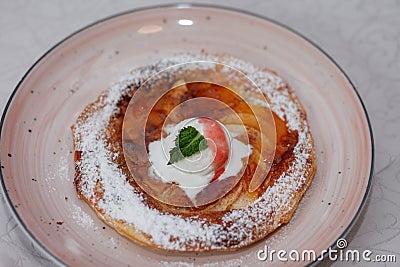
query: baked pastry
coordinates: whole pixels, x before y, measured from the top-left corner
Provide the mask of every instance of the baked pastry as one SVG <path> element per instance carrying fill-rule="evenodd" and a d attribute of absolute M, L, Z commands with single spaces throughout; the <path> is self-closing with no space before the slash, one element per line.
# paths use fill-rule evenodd
<path fill-rule="evenodd" d="M 299 202 L 312 180 L 316 169 L 316 162 L 313 141 L 307 120 L 305 111 L 287 83 L 272 71 L 260 68 L 230 56 L 207 55 L 203 53 L 199 55 L 181 54 L 135 70 L 119 83 L 98 97 L 96 101 L 88 105 L 80 115 L 72 127 L 74 140 L 76 174 L 74 182 L 78 195 L 89 204 L 101 219 L 121 234 L 140 244 L 156 249 L 181 252 L 197 251 L 235 250 L 249 245 L 263 238 L 283 224 L 289 222 Z M 129 140 L 123 140 L 123 126 L 125 114 L 131 99 L 147 78 L 170 66 L 199 60 L 217 62 L 228 65 L 244 73 L 257 85 L 268 100 L 276 129 L 273 133 L 273 137 L 264 136 L 243 108 L 238 116 L 243 120 L 249 143 L 252 148 L 247 161 L 243 166 L 240 173 L 241 179 L 236 182 L 230 190 L 210 203 L 202 205 L 171 205 L 148 194 L 138 182 L 132 174 L 149 175 L 149 162 L 141 164 L 142 157 L 127 156 L 123 152 L 123 144 L 129 146 Z M 175 106 L 167 107 L 166 102 L 178 104 L 193 98 L 208 96 L 218 97 L 218 86 L 199 82 L 177 86 L 161 107 L 166 110 L 157 112 L 170 112 Z M 261 138 L 276 139 L 276 149 L 271 168 L 259 187 L 254 190 L 249 190 L 256 165 L 262 164 L 262 148 L 258 146 Z M 226 80 L 228 87 L 237 87 L 246 94 L 252 92 L 234 79 L 226 77 L 227 73 L 220 67 L 199 70 L 203 75 Z M 146 129 L 146 148 L 149 149 L 149 144 L 160 139 L 163 134 L 160 123 L 150 116 Z M 174 198 L 186 198 L 186 202 L 193 200 L 183 191 L 172 189 L 171 184 L 152 183 L 163 196 Z M 231 116 L 222 116 L 217 119 L 231 129 L 236 129 Z M 250 105 L 256 110 L 262 105 L 255 99 Z M 197 197 L 208 193 L 205 189 L 197 193 Z M 126 123 L 125 127 L 135 127 Z M 221 94 L 220 101 L 225 97 Z M 174 83 L 176 79 L 168 82 Z M 240 133 L 237 138 L 241 140 Z"/>

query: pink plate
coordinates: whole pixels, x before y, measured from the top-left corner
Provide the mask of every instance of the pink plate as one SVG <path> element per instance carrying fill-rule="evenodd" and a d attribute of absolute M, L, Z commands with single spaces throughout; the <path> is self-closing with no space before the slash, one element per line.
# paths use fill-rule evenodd
<path fill-rule="evenodd" d="M 351 82 L 336 64 L 318 48 L 301 36 L 274 22 L 250 14 L 214 7 L 179 5 L 138 10 L 118 15 L 96 23 L 68 37 L 45 54 L 24 76 L 11 97 L 2 118 L 1 141 L 2 188 L 8 203 L 17 220 L 25 231 L 39 247 L 59 264 L 83 266 L 140 266 L 169 265 L 178 266 L 188 264 L 215 266 L 244 265 L 249 266 L 266 265 L 257 259 L 257 251 L 266 245 L 273 250 L 312 249 L 319 253 L 333 244 L 347 233 L 359 214 L 370 187 L 373 158 L 373 147 L 372 136 L 366 112 Z M 167 56 L 181 52 L 199 53 L 202 49 L 214 53 L 227 53 L 255 64 L 276 70 L 292 86 L 308 113 L 308 118 L 315 140 L 318 164 L 316 176 L 290 223 L 284 226 L 261 242 L 236 252 L 181 255 L 157 252 L 141 247 L 121 236 L 101 222 L 85 202 L 77 198 L 72 182 L 74 177 L 72 137 L 70 127 L 84 107 L 131 69 L 152 63 Z M 304 262 L 290 262 L 295 265 L 304 265 Z"/>

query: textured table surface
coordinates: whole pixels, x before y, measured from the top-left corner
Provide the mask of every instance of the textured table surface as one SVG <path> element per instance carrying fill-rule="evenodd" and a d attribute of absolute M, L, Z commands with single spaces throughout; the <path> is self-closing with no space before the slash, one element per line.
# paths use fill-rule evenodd
<path fill-rule="evenodd" d="M 354 82 L 368 110 L 372 124 L 375 140 L 375 171 L 372 190 L 362 214 L 347 238 L 351 249 L 368 249 L 377 254 L 391 254 L 397 256 L 397 263 L 386 263 L 387 266 L 394 266 L 400 263 L 400 97 L 400 1 L 239 1 L 214 2 L 215 3 L 238 8 L 272 18 L 298 31 L 313 41 L 334 58 Z M 126 10 L 166 2 L 158 1 L 77 1 L 23 1 L 0 1 L 0 106 L 2 111 L 11 93 L 28 68 L 43 54 L 56 43 L 69 34 L 86 25 L 104 17 Z M 10 213 L 0 192 L 0 266 L 54 266 L 45 256 L 41 254 L 24 234 Z M 344 266 L 343 262 L 325 262 L 321 265 Z M 212 1 L 193 1 L 199 3 L 209 3 Z M 365 266 L 365 262 L 355 264 Z"/>

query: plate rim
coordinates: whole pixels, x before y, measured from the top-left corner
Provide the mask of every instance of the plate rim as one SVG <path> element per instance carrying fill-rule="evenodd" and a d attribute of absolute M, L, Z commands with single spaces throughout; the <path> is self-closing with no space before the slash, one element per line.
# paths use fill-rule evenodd
<path fill-rule="evenodd" d="M 9 97 L 2 113 L 0 125 L 0 145 L 3 137 L 2 135 L 5 118 L 19 88 L 28 76 L 43 59 L 62 44 L 78 34 L 103 22 L 125 15 L 138 12 L 155 9 L 182 8 L 206 8 L 222 10 L 239 13 L 263 20 L 274 24 L 298 36 L 310 44 L 319 51 L 332 62 L 343 75 L 355 93 L 362 108 L 369 130 L 371 150 L 371 155 L 370 172 L 366 189 L 360 205 L 350 223 L 338 238 L 327 249 L 337 249 L 337 240 L 346 237 L 359 218 L 364 208 L 371 189 L 374 170 L 375 152 L 374 139 L 372 127 L 368 113 L 364 103 L 354 84 L 340 65 L 325 51 L 313 41 L 296 30 L 280 22 L 265 16 L 246 10 L 234 7 L 215 4 L 189 3 L 170 3 L 168 4 L 149 5 L 131 9 L 113 14 L 92 22 L 68 35 L 56 43 L 41 56 L 34 63 L 24 74 Z M 41 243 L 25 224 L 14 207 L 11 200 L 5 185 L 2 169 L 0 167 L 0 186 L 6 205 L 22 231 L 37 248 L 52 261 L 59 266 L 68 266 L 62 260 L 51 252 L 45 245 Z M 316 259 L 305 266 L 316 266 L 321 260 Z M 324 253 L 325 260 L 327 253 Z"/>

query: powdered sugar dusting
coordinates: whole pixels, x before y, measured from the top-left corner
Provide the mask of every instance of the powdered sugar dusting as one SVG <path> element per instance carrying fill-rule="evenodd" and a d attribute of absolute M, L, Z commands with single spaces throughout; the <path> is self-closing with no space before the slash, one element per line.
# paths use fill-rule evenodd
<path fill-rule="evenodd" d="M 85 212 L 82 209 L 82 208 L 74 204 L 73 205 L 73 211 L 72 209 L 71 215 L 74 221 L 81 226 L 88 230 L 91 229 L 97 230 L 96 229 L 98 228 L 94 226 L 94 222 L 92 218 Z"/>
<path fill-rule="evenodd" d="M 219 249 L 239 247 L 252 243 L 254 234 L 265 234 L 275 229 L 284 222 L 275 217 L 279 214 L 285 214 L 296 205 L 292 200 L 295 192 L 305 184 L 308 173 L 305 172 L 309 153 L 312 148 L 312 141 L 306 121 L 299 119 L 299 104 L 292 99 L 291 92 L 285 89 L 279 89 L 287 86 L 279 76 L 233 57 L 221 57 L 203 54 L 199 55 L 181 54 L 158 62 L 150 67 L 145 67 L 132 72 L 115 85 L 95 105 L 100 108 L 88 118 L 77 122 L 74 132 L 75 138 L 80 140 L 76 145 L 76 150 L 83 151 L 81 158 L 77 165 L 81 174 L 81 193 L 89 200 L 93 199 L 97 178 L 101 182 L 104 194 L 97 204 L 99 208 L 103 210 L 105 214 L 117 220 L 122 220 L 149 236 L 154 244 L 161 248 L 172 250 L 184 251 L 187 246 L 200 249 Z M 229 211 L 224 216 L 221 224 L 216 224 L 197 217 L 183 217 L 161 212 L 146 205 L 143 201 L 143 196 L 126 181 L 126 177 L 117 164 L 111 160 L 116 157 L 108 148 L 104 131 L 110 119 L 118 110 L 117 104 L 123 94 L 129 90 L 128 86 L 134 84 L 138 85 L 151 75 L 172 65 L 199 60 L 221 62 L 243 72 L 266 94 L 270 101 L 271 109 L 282 119 L 286 120 L 289 128 L 299 132 L 298 142 L 294 149 L 295 159 L 289 169 L 279 177 L 274 185 L 268 189 L 258 200 L 242 209 Z M 267 223 L 269 228 L 264 227 Z"/>

